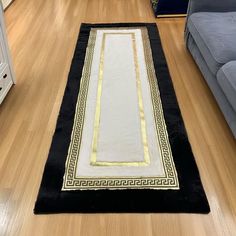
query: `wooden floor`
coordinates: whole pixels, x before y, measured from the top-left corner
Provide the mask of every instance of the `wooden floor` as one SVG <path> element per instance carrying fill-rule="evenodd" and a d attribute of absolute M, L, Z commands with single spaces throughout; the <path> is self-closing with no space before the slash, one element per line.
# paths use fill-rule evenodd
<path fill-rule="evenodd" d="M 18 84 L 13 87 L 4 102 L 0 107 L 0 235 L 65 235 L 100 236 L 113 235 L 157 236 L 174 235 L 197 236 L 236 235 L 236 143 L 213 97 L 200 73 L 184 45 L 183 34 L 185 18 L 155 20 L 148 0 L 15 0 L 5 13 L 8 37 Z M 108 214 L 87 215 L 75 214 L 47 215 L 37 216 L 33 215 L 33 209 L 55 126 L 67 78 L 69 68 L 81 22 L 157 22 L 167 60 L 181 110 L 205 190 L 207 194 L 211 208 L 211 213 L 207 215 L 181 214 Z"/>

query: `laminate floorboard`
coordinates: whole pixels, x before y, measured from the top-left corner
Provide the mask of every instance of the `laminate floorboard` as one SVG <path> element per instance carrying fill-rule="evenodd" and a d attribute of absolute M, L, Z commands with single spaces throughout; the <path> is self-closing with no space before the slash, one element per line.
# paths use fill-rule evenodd
<path fill-rule="evenodd" d="M 155 19 L 148 0 L 15 0 L 5 13 L 8 38 L 17 80 L 17 84 L 13 87 L 0 108 L 0 235 L 71 235 L 94 236 L 118 235 L 153 236 L 159 235 L 164 236 L 210 236 L 232 236 L 236 235 L 236 143 L 205 81 L 185 47 L 183 37 L 185 18 L 175 18 Z M 81 22 L 95 23 L 102 22 L 157 22 L 159 29 L 163 46 L 179 104 L 202 180 L 211 208 L 211 213 L 207 215 L 191 214 L 83 214 L 33 215 L 33 208 L 37 195 L 62 99 L 73 54 Z"/>

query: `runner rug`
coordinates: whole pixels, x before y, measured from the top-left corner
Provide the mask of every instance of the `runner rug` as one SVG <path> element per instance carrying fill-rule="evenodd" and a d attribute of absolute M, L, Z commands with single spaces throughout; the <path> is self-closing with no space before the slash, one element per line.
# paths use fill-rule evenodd
<path fill-rule="evenodd" d="M 185 130 L 163 52 L 156 24 L 131 23 L 129 24 L 82 24 L 70 71 L 66 88 L 50 150 L 34 211 L 37 214 L 48 213 L 79 212 L 83 213 L 116 212 L 172 212 L 209 213 L 209 206 L 200 179 L 197 168 Z"/>

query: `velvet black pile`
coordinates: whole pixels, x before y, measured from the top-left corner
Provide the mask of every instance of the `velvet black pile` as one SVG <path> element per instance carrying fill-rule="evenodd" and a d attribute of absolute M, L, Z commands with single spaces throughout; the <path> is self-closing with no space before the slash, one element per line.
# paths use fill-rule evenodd
<path fill-rule="evenodd" d="M 118 23 L 116 24 L 82 24 L 79 35 L 70 71 L 66 88 L 57 122 L 56 128 L 49 153 L 48 159 L 46 163 L 40 188 L 34 210 L 34 214 L 59 213 L 152 213 L 156 212 L 169 213 L 207 213 L 210 211 L 207 199 L 203 189 L 196 164 L 192 152 L 178 105 L 165 58 L 163 52 L 159 35 L 156 24 L 134 23 Z M 94 190 L 72 191 L 61 191 L 66 160 L 73 124 L 77 98 L 79 90 L 80 82 L 89 35 L 91 28 L 100 27 L 136 27 L 143 26 L 147 27 L 151 46 L 155 69 L 161 96 L 166 124 L 174 160 L 180 184 L 180 190 L 143 190 L 139 189 L 121 190 Z"/>

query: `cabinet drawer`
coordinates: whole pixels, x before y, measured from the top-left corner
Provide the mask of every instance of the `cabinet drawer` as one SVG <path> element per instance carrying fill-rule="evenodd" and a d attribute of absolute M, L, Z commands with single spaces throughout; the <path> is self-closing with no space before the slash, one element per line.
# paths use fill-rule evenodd
<path fill-rule="evenodd" d="M 12 80 L 11 75 L 9 68 L 8 64 L 7 66 L 6 64 L 5 70 L 4 68 L 2 75 L 1 73 L 1 77 L 4 81 L 4 86 L 6 87 L 10 84 L 12 84 Z"/>
<path fill-rule="evenodd" d="M 3 93 L 4 87 L 4 81 L 1 77 L 0 80 L 0 98 Z"/>
<path fill-rule="evenodd" d="M 2 68 L 1 66 L 0 77 L 0 87 L 2 88 L 0 92 L 0 96 L 8 92 L 8 91 L 13 83 L 11 76 L 10 69 L 9 71 L 9 66 L 5 64 Z"/>

